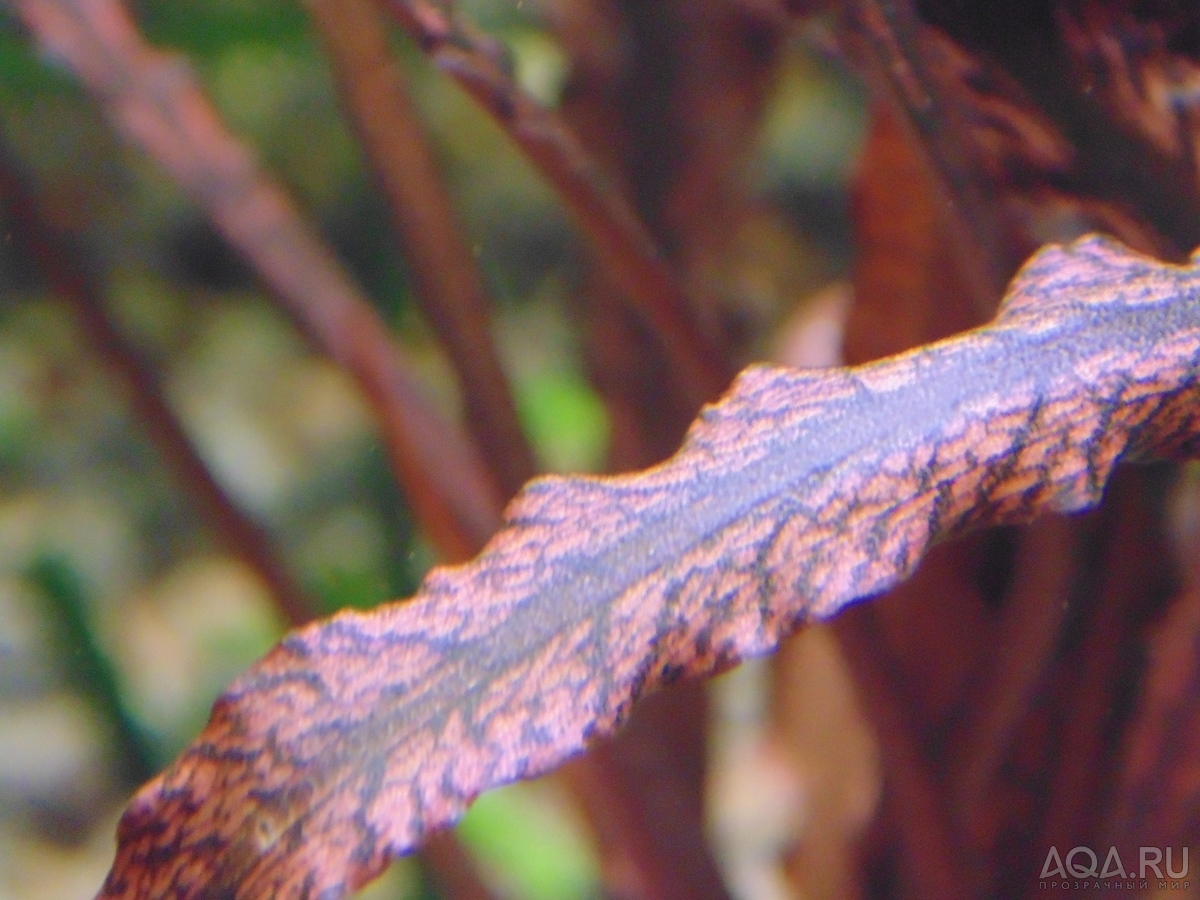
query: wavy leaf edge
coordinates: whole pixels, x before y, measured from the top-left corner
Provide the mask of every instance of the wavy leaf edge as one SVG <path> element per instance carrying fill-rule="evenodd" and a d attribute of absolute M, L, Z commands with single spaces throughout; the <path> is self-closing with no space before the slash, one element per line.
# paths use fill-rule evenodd
<path fill-rule="evenodd" d="M 117 857 L 101 896 L 341 896 L 374 877 L 391 857 L 411 850 L 429 830 L 455 822 L 478 792 L 544 773 L 618 727 L 639 695 L 680 678 L 706 676 L 767 652 L 805 622 L 825 618 L 908 577 L 930 544 L 985 524 L 1022 522 L 1048 511 L 1077 511 L 1098 503 L 1112 468 L 1123 457 L 1197 455 L 1195 384 L 1200 358 L 1200 272 L 1144 258 L 1107 239 L 1091 237 L 1038 251 L 1016 276 L 995 321 L 977 330 L 860 367 L 799 371 L 757 364 L 742 372 L 722 400 L 704 409 L 672 459 L 633 475 L 536 478 L 509 505 L 502 528 L 473 562 L 431 570 L 414 598 L 366 612 L 345 612 L 290 634 L 218 698 L 207 728 L 168 770 L 139 790 L 121 821 Z"/>

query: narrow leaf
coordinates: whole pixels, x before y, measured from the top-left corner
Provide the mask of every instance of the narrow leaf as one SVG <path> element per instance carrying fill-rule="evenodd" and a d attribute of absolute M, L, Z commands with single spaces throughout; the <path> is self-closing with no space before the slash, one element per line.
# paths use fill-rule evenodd
<path fill-rule="evenodd" d="M 366 882 L 394 855 L 411 849 L 428 830 L 451 823 L 483 789 L 546 771 L 618 726 L 640 694 L 677 678 L 709 675 L 772 648 L 799 626 L 887 588 L 909 574 L 930 544 L 984 524 L 1026 522 L 1042 512 L 1080 510 L 1096 503 L 1118 458 L 1193 455 L 1200 447 L 1197 365 L 1200 360 L 1200 270 L 1155 263 L 1100 238 L 1039 252 L 1013 284 L 999 318 L 988 327 L 870 365 L 822 372 L 750 367 L 721 402 L 704 410 L 676 457 L 640 474 L 606 478 L 546 478 L 530 483 L 509 508 L 505 527 L 472 563 L 432 571 L 413 600 L 366 613 L 349 612 L 292 634 L 218 699 L 207 729 L 170 769 L 137 794 L 119 827 L 119 855 L 102 894 L 113 897 L 337 897 Z"/>

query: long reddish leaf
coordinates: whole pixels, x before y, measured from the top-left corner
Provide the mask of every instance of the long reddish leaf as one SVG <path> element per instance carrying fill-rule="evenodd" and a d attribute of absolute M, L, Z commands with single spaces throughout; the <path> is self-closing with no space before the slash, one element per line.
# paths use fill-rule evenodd
<path fill-rule="evenodd" d="M 415 599 L 367 613 L 348 612 L 289 636 L 222 696 L 205 731 L 169 770 L 138 793 L 119 827 L 120 848 L 103 895 L 130 897 L 336 897 L 372 878 L 392 855 L 411 849 L 429 830 L 453 821 L 476 794 L 494 785 L 544 772 L 618 725 L 638 695 L 677 678 L 707 675 L 775 647 L 784 634 L 905 578 L 931 543 L 983 524 L 1026 521 L 1043 512 L 1079 510 L 1096 503 L 1117 459 L 1200 454 L 1200 269 L 1157 264 L 1100 238 L 1040 252 L 1013 285 L 999 319 L 985 328 L 864 367 L 819 371 L 751 367 L 720 404 L 707 408 L 674 459 L 634 476 L 536 480 L 510 505 L 505 528 L 474 562 L 431 572 Z"/>

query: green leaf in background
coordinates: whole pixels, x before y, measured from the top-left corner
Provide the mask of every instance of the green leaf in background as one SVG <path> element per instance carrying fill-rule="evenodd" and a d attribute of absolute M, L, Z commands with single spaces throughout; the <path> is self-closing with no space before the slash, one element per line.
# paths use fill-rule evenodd
<path fill-rule="evenodd" d="M 164 755 L 154 739 L 127 705 L 117 673 L 97 640 L 90 621 L 86 591 L 81 578 L 69 560 L 60 555 L 48 552 L 39 554 L 29 566 L 27 577 L 46 601 L 45 607 L 51 648 L 60 655 L 59 666 L 72 686 L 86 697 L 112 731 L 121 775 L 128 784 L 139 784 L 160 768 L 164 761 Z"/>
<path fill-rule="evenodd" d="M 304 5 L 284 0 L 224 0 L 220 2 L 193 0 L 156 1 L 136 3 L 135 14 L 140 26 L 151 41 L 184 51 L 191 57 L 200 59 L 225 52 L 232 44 L 251 42 L 278 45 L 309 40 L 311 33 Z"/>
<path fill-rule="evenodd" d="M 553 803 L 552 789 L 545 784 L 522 782 L 485 794 L 478 799 L 458 827 L 458 834 L 510 895 L 531 900 L 581 900 L 600 896 L 597 867 L 586 840 L 574 822 L 566 815 L 564 805 Z"/>
<path fill-rule="evenodd" d="M 536 450 L 548 469 L 555 471 L 593 471 L 600 467 L 607 447 L 608 433 L 608 418 L 602 403 L 592 388 L 577 373 L 546 368 L 520 380 L 517 385 L 517 399 L 520 418 Z"/>

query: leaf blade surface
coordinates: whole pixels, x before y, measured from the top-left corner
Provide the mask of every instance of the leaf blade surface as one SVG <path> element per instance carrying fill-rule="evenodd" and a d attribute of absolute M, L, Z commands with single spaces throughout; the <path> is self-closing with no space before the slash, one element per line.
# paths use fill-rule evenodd
<path fill-rule="evenodd" d="M 1200 272 L 1159 264 L 1098 238 L 1039 252 L 1017 278 L 996 321 L 985 328 L 869 365 L 817 372 L 758 366 L 744 372 L 721 402 L 705 409 L 676 457 L 642 473 L 606 478 L 546 478 L 530 483 L 508 509 L 505 527 L 473 562 L 432 571 L 413 600 L 366 613 L 348 612 L 290 635 L 218 700 L 207 729 L 167 772 L 141 790 L 120 823 L 118 856 L 102 895 L 116 897 L 336 897 L 362 884 L 431 829 L 453 822 L 482 789 L 546 771 L 619 725 L 638 696 L 665 682 L 708 675 L 771 649 L 802 624 L 886 589 L 910 573 L 930 544 L 983 525 L 1027 521 L 1048 510 L 1080 510 L 1098 502 L 1111 469 L 1121 457 L 1195 455 L 1200 446 L 1196 381 L 1200 355 Z"/>

